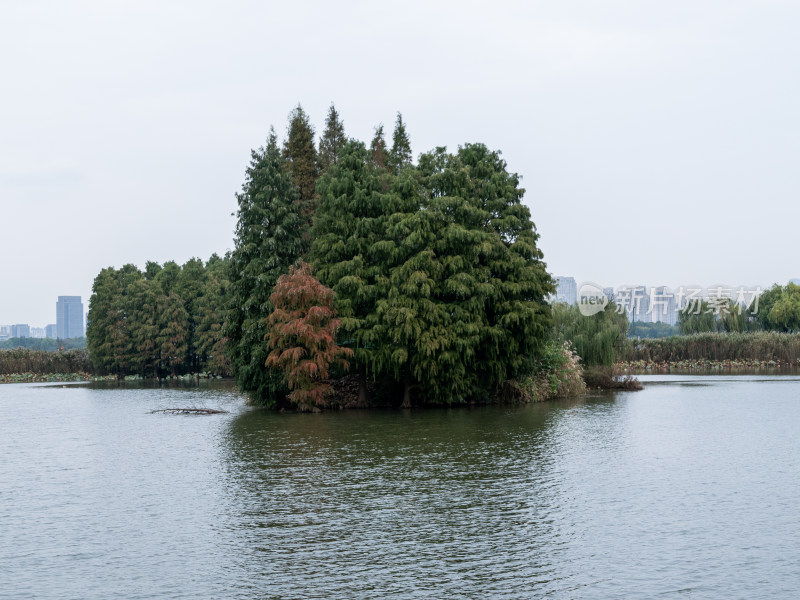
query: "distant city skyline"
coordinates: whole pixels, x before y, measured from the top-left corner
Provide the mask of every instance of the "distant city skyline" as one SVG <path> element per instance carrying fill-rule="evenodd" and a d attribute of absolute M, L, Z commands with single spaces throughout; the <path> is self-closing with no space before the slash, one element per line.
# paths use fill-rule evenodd
<path fill-rule="evenodd" d="M 7 339 L 8 337 L 66 339 L 85 336 L 85 316 L 84 307 L 81 296 L 58 296 L 55 305 L 55 323 L 49 323 L 43 326 L 33 326 L 29 323 L 20 323 L 0 325 L 0 339 Z"/>

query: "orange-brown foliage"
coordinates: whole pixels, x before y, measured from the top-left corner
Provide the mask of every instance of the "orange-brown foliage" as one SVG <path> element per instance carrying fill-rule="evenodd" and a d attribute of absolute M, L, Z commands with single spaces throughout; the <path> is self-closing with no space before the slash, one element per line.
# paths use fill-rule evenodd
<path fill-rule="evenodd" d="M 286 382 L 291 391 L 289 397 L 292 402 L 304 408 L 324 404 L 325 398 L 331 391 L 331 387 L 322 382 L 328 378 L 331 365 L 337 364 L 346 369 L 349 365 L 346 358 L 352 355 L 351 349 L 338 346 L 335 341 L 335 335 L 340 323 L 333 305 L 335 293 L 313 277 L 311 266 L 303 261 L 299 261 L 287 274 L 279 277 L 270 299 L 275 309 L 268 319 L 269 331 L 267 342 L 270 352 L 266 360 L 266 366 L 283 369 Z"/>

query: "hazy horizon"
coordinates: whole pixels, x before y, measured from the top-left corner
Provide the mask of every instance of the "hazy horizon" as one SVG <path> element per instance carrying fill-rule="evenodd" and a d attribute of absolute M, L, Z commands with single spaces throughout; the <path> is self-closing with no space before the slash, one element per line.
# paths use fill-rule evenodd
<path fill-rule="evenodd" d="M 799 83 L 792 62 L 800 47 L 795 31 L 800 7 L 788 2 L 677 2 L 666 5 L 618 2 L 386 3 L 347 2 L 320 6 L 310 2 L 273 6 L 244 2 L 111 5 L 90 1 L 67 5 L 9 4 L 0 23 L 4 90 L 0 120 L 0 172 L 2 276 L 5 292 L 0 299 L 0 325 L 26 323 L 38 328 L 54 322 L 57 296 L 80 295 L 87 311 L 93 278 L 104 267 L 209 257 L 232 248 L 236 200 L 252 148 L 264 144 L 271 124 L 283 136 L 289 111 L 301 102 L 320 135 L 329 104 L 334 101 L 349 135 L 368 142 L 380 122 L 390 136 L 397 110 L 403 113 L 415 155 L 434 148 L 479 141 L 502 151 L 510 171 L 520 173 L 549 272 L 603 285 L 769 285 L 800 277 L 800 268 L 793 264 L 800 178 L 794 165 L 800 140 L 795 101 Z"/>

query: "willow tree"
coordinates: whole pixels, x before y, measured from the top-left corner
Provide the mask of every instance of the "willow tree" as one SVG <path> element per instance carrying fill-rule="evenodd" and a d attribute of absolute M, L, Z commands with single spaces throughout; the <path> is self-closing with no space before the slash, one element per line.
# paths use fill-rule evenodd
<path fill-rule="evenodd" d="M 618 312 L 616 305 L 610 304 L 598 314 L 586 316 L 581 313 L 578 306 L 555 303 L 552 308 L 552 337 L 557 340 L 569 342 L 586 366 L 611 366 L 621 357 L 629 326 L 628 320 L 624 312 Z"/>
<path fill-rule="evenodd" d="M 267 352 L 264 341 L 267 334 L 267 319 L 273 308 L 269 299 L 276 282 L 304 252 L 305 222 L 300 213 L 299 190 L 294 184 L 279 150 L 275 133 L 271 131 L 267 146 L 253 151 L 242 192 L 237 195 L 238 207 L 235 247 L 230 256 L 230 308 L 225 328 L 232 371 L 240 387 L 250 395 L 253 401 L 269 405 L 286 390 L 281 374 L 265 367 Z"/>

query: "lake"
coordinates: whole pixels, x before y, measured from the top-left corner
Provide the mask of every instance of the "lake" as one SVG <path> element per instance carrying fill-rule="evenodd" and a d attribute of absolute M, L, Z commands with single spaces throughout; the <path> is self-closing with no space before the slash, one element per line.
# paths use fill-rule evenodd
<path fill-rule="evenodd" d="M 233 387 L 222 385 L 153 388 L 32 385 L 0 385 L 0 598 L 158 599 L 163 598 L 688 598 L 800 598 L 800 376 L 644 376 L 644 392 L 596 393 L 580 400 L 515 407 L 352 411 L 311 414 L 277 414 L 248 407 Z M 225 409 L 228 414 L 193 416 L 149 413 L 174 406 Z"/>

